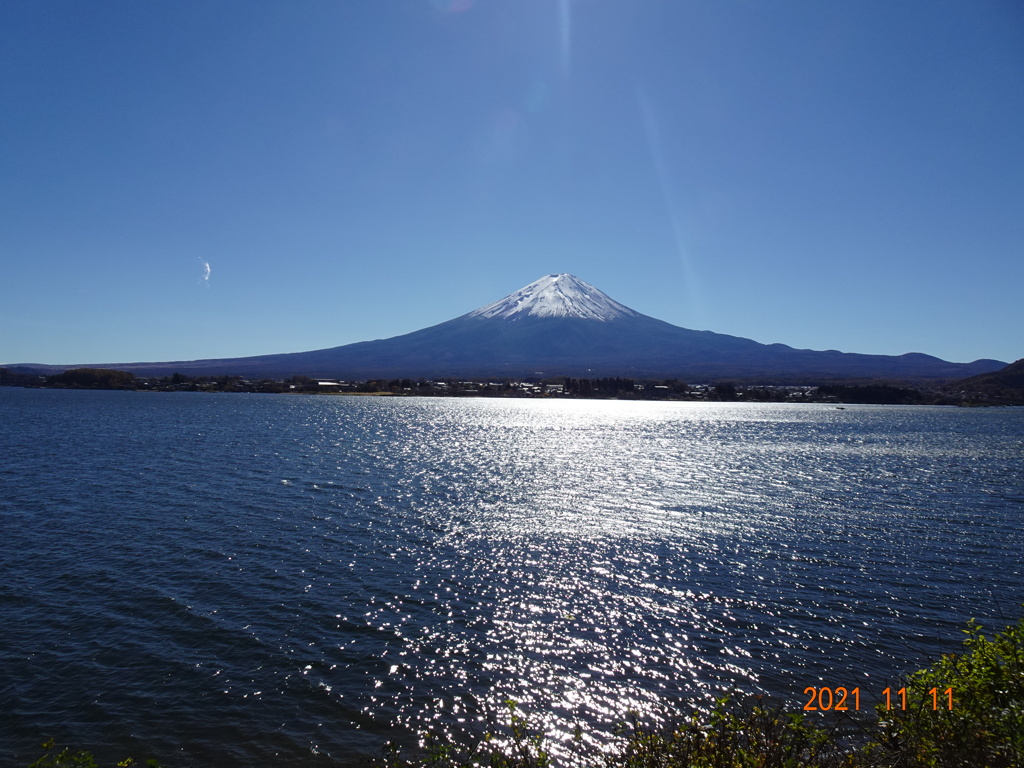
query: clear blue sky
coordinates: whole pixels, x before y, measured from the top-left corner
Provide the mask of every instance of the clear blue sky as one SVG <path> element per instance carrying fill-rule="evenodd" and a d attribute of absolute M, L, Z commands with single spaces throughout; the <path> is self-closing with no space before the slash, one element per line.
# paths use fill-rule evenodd
<path fill-rule="evenodd" d="M 452 0 L 152 1 L 4 0 L 0 11 L 0 362 L 82 363 L 227 357 L 316 349 L 410 332 L 487 304 L 547 273 L 571 272 L 639 311 L 679 325 L 807 348 L 890 354 L 918 351 L 961 362 L 986 357 L 1011 361 L 1024 356 L 1024 9 L 1019 2 L 918 1 Z"/>

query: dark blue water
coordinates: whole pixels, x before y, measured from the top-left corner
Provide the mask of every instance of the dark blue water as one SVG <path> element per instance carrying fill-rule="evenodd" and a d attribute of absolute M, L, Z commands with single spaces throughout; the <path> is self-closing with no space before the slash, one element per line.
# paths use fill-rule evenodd
<path fill-rule="evenodd" d="M 1018 617 L 1024 596 L 1024 410 L 781 405 L 218 395 L 0 389 L 0 765 L 26 764 L 47 736 L 113 758 L 156 755 L 169 766 L 314 766 L 343 764 L 359 754 L 377 754 L 386 739 L 480 728 L 505 699 L 517 700 L 559 743 L 580 721 L 609 730 L 629 709 L 650 714 L 665 700 L 701 701 L 729 687 L 768 694 L 798 711 L 807 685 L 861 686 L 867 701 L 897 674 L 959 647 L 960 629 L 972 615 L 997 628 Z"/>

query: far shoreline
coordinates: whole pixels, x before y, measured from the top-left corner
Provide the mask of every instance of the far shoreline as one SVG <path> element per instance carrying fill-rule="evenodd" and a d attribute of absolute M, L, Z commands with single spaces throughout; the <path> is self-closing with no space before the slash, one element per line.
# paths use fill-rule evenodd
<path fill-rule="evenodd" d="M 251 379 L 240 376 L 191 377 L 180 373 L 162 377 L 138 377 L 129 371 L 95 368 L 74 369 L 51 375 L 32 374 L 0 368 L 0 385 L 36 389 L 74 389 L 152 392 L 185 392 L 400 397 L 564 399 L 681 402 L 828 404 L 840 407 L 846 405 L 941 405 L 967 407 L 1024 406 L 1024 394 L 1013 390 L 997 392 L 968 388 L 961 382 L 928 383 L 897 381 L 829 381 L 809 384 L 748 383 L 724 380 L 693 384 L 674 379 L 650 380 L 618 377 L 586 378 L 540 375 L 523 380 L 392 378 L 355 381 L 294 376 L 289 379 Z"/>

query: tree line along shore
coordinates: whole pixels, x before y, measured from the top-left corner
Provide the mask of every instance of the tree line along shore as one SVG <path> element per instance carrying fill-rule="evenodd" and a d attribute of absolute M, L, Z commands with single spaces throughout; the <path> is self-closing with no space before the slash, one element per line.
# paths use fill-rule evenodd
<path fill-rule="evenodd" d="M 970 387 L 961 382 L 922 385 L 909 382 L 874 381 L 824 382 L 804 385 L 718 381 L 691 384 L 674 379 L 648 380 L 618 377 L 591 378 L 538 376 L 523 380 L 499 379 L 465 379 L 385 378 L 356 381 L 295 376 L 285 379 L 257 379 L 231 375 L 193 377 L 181 373 L 160 377 L 142 377 L 127 371 L 101 368 L 77 368 L 48 376 L 0 368 L 0 386 L 39 388 L 99 389 L 172 392 L 177 391 L 207 392 L 382 395 L 405 396 L 560 398 L 734 402 L 761 402 L 985 406 L 990 405 L 1024 405 L 1024 391 Z"/>

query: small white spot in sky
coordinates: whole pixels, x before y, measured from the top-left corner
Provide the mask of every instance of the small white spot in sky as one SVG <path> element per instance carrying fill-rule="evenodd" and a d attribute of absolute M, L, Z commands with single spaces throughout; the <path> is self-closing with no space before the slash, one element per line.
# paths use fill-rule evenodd
<path fill-rule="evenodd" d="M 199 260 L 202 266 L 201 270 L 200 281 L 199 279 L 200 284 L 209 285 L 209 281 L 211 272 L 211 267 L 208 261 L 200 257 Z"/>

